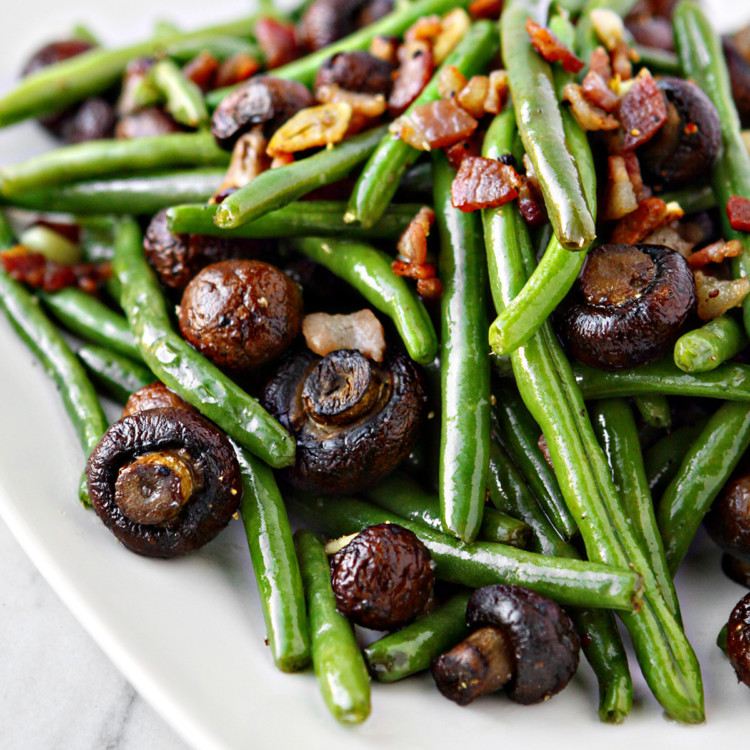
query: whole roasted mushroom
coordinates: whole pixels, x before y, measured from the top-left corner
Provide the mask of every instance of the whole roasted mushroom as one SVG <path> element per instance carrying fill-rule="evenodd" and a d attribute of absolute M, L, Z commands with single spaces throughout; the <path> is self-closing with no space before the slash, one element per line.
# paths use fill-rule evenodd
<path fill-rule="evenodd" d="M 750 593 L 740 600 L 731 613 L 727 627 L 726 652 L 739 681 L 750 687 Z"/>
<path fill-rule="evenodd" d="M 393 9 L 393 0 L 315 0 L 306 11 L 300 23 L 300 36 L 310 50 L 318 50 L 351 33 L 360 26 L 372 23 Z"/>
<path fill-rule="evenodd" d="M 571 680 L 578 667 L 580 641 L 569 616 L 554 602 L 532 591 L 518 586 L 499 584 L 477 589 L 470 598 L 466 611 L 467 624 L 475 630 L 467 639 L 434 661 L 431 672 L 441 693 L 460 705 L 466 705 L 481 695 L 494 692 L 505 686 L 511 700 L 524 704 L 538 703 L 561 691 Z"/>
<path fill-rule="evenodd" d="M 714 501 L 704 520 L 704 525 L 710 536 L 721 549 L 733 557 L 746 562 L 750 562 L 750 474 L 746 474 L 729 483 Z"/>
<path fill-rule="evenodd" d="M 317 72 L 314 86 L 316 90 L 320 87 L 326 85 L 337 85 L 341 88 L 349 91 L 373 94 L 381 94 L 387 98 L 393 86 L 393 67 L 389 62 L 363 51 L 354 51 L 338 53 L 327 59 Z"/>
<path fill-rule="evenodd" d="M 234 449 L 225 436 L 210 422 L 201 416 L 181 409 L 157 408 L 126 416 L 110 427 L 90 456 L 86 470 L 88 489 L 94 509 L 107 528 L 130 550 L 145 556 L 171 558 L 194 551 L 215 537 L 229 522 L 238 509 L 242 491 L 240 470 Z"/>
<path fill-rule="evenodd" d="M 351 621 L 364 627 L 381 630 L 390 630 L 404 626 L 424 612 L 432 593 L 434 582 L 433 565 L 429 551 L 413 532 L 395 524 L 385 523 L 365 528 L 330 558 L 332 585 L 339 611 Z"/>
<path fill-rule="evenodd" d="M 585 364 L 602 369 L 611 370 L 635 367 L 656 360 L 669 349 L 696 303 L 696 294 L 694 277 L 685 259 L 675 251 L 663 246 L 642 244 L 638 245 L 609 244 L 600 246 L 588 255 L 582 273 L 561 309 L 559 320 L 559 330 L 571 354 Z"/>
<path fill-rule="evenodd" d="M 407 457 L 415 444 L 424 409 L 425 397 L 421 375 L 408 357 L 393 351 L 386 353 L 382 363 L 377 363 L 355 350 L 337 350 L 322 358 L 309 351 L 302 351 L 286 358 L 266 385 L 261 396 L 261 403 L 295 436 L 297 448 L 295 464 L 279 472 L 284 479 L 301 490 L 329 494 L 358 492 L 381 481 Z"/>
<path fill-rule="evenodd" d="M 168 388 L 160 380 L 143 387 L 131 394 L 122 412 L 122 417 L 157 408 L 166 408 L 181 409 L 193 413 L 197 413 L 194 407 Z"/>

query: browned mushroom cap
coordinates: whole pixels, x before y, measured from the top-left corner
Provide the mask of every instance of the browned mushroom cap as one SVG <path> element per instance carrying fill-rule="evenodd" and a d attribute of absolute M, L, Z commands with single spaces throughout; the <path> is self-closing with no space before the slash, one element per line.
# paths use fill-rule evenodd
<path fill-rule="evenodd" d="M 124 408 L 121 416 L 123 417 L 140 412 L 158 408 L 166 408 L 181 409 L 196 413 L 194 408 L 160 381 L 156 381 L 131 394 Z"/>
<path fill-rule="evenodd" d="M 269 135 L 300 110 L 314 104 L 313 96 L 305 86 L 295 81 L 282 79 L 267 75 L 253 77 L 227 96 L 216 109 L 212 117 L 212 132 L 220 147 L 231 150 L 239 137 L 257 125 L 263 125 L 265 133 Z"/>
<path fill-rule="evenodd" d="M 211 423 L 199 415 L 180 409 L 167 408 L 144 411 L 121 419 L 110 427 L 90 456 L 86 469 L 88 488 L 94 509 L 107 528 L 131 551 L 147 556 L 169 558 L 189 553 L 210 541 L 227 525 L 238 509 L 242 490 L 240 470 L 234 450 L 225 436 Z"/>
<path fill-rule="evenodd" d="M 685 259 L 673 250 L 662 246 L 610 244 L 598 247 L 589 254 L 580 277 L 563 306 L 559 317 L 560 331 L 571 354 L 581 362 L 594 367 L 611 370 L 635 367 L 655 360 L 664 354 L 674 341 L 686 319 L 695 306 L 696 296 L 694 277 Z"/>
<path fill-rule="evenodd" d="M 750 562 L 750 473 L 729 483 L 713 503 L 704 520 L 705 527 L 714 542 L 724 551 L 741 560 Z"/>
<path fill-rule="evenodd" d="M 300 23 L 300 35 L 307 47 L 312 50 L 317 50 L 327 46 L 341 38 L 351 33 L 357 28 L 360 14 L 364 13 L 368 5 L 377 5 L 376 14 L 381 13 L 385 8 L 382 2 L 372 2 L 372 0 L 315 0 L 306 11 Z M 364 19 L 366 23 L 377 19 L 373 17 Z"/>
<path fill-rule="evenodd" d="M 320 68 L 317 73 L 314 86 L 315 90 L 324 85 L 337 85 L 341 88 L 350 91 L 373 94 L 381 94 L 388 98 L 393 85 L 392 73 L 394 69 L 389 62 L 363 51 L 338 53 L 327 59 Z"/>
<path fill-rule="evenodd" d="M 723 49 L 729 72 L 732 90 L 732 94 L 743 128 L 750 128 L 750 63 L 740 52 L 731 38 L 723 37 Z"/>
<path fill-rule="evenodd" d="M 739 680 L 750 687 L 750 593 L 740 600 L 731 613 L 727 627 L 726 652 Z"/>
<path fill-rule="evenodd" d="M 299 489 L 327 494 L 341 494 L 360 491 L 379 482 L 389 474 L 406 458 L 416 442 L 425 402 L 422 377 L 412 362 L 404 354 L 388 352 L 382 363 L 376 363 L 355 350 L 339 350 L 322 358 L 307 350 L 286 358 L 264 388 L 261 398 L 263 405 L 295 436 L 297 448 L 295 464 L 280 471 L 280 476 Z"/>
<path fill-rule="evenodd" d="M 721 149 L 721 125 L 717 111 L 708 96 L 693 82 L 671 77 L 658 78 L 657 84 L 665 99 L 668 119 L 655 135 L 638 153 L 644 180 L 648 183 L 665 189 L 704 184 L 709 180 Z"/>
<path fill-rule="evenodd" d="M 115 128 L 115 137 L 119 139 L 134 139 L 146 137 L 151 137 L 173 133 L 181 132 L 185 129 L 178 123 L 165 111 L 157 107 L 148 107 L 139 111 L 128 114 L 119 119 Z"/>
<path fill-rule="evenodd" d="M 339 612 L 356 624 L 372 629 L 389 630 L 405 625 L 424 612 L 431 595 L 434 582 L 433 566 L 429 551 L 413 532 L 395 524 L 384 523 L 364 529 L 330 558 L 333 589 Z"/>
<path fill-rule="evenodd" d="M 194 277 L 186 288 L 182 298 L 179 315 L 180 330 L 185 339 L 220 367 L 239 372 L 245 372 L 268 362 L 285 350 L 300 331 L 302 318 L 302 298 L 298 288 L 291 279 L 279 269 L 267 263 L 253 260 L 227 260 L 207 266 Z"/>
<path fill-rule="evenodd" d="M 555 602 L 520 586 L 498 584 L 475 590 L 467 606 L 467 623 L 476 630 L 469 638 L 433 662 L 432 672 L 438 688 L 445 696 L 461 705 L 466 705 L 480 695 L 494 692 L 507 684 L 508 697 L 519 703 L 530 704 L 545 700 L 563 689 L 573 677 L 578 667 L 580 640 L 569 617 Z"/>

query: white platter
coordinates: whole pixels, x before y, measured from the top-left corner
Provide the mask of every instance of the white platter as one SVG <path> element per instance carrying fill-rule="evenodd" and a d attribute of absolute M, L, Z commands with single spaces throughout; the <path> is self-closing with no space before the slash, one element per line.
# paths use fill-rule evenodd
<path fill-rule="evenodd" d="M 418 748 L 520 746 L 538 747 L 551 742 L 564 750 L 605 743 L 611 750 L 672 744 L 704 750 L 710 742 L 743 741 L 750 726 L 748 689 L 738 685 L 726 660 L 715 646 L 715 636 L 743 590 L 721 576 L 716 549 L 701 536 L 678 579 L 686 627 L 702 665 L 706 687 L 707 724 L 687 729 L 665 720 L 635 669 L 636 704 L 632 715 L 621 728 L 599 724 L 596 712 L 596 683 L 584 662 L 570 688 L 541 707 L 521 708 L 500 697 L 485 698 L 464 710 L 438 696 L 427 676 L 391 686 L 374 685 L 372 717 L 358 729 L 340 728 L 326 712 L 312 674 L 284 675 L 274 669 L 264 641 L 265 634 L 247 548 L 239 522 L 235 523 L 212 544 L 189 559 L 167 562 L 142 559 L 121 548 L 93 515 L 77 504 L 76 489 L 83 458 L 54 387 L 3 319 L 0 324 L 0 513 L 29 556 L 70 609 L 134 686 L 193 747 L 207 750 L 295 746 L 333 749 Z M 74 10 L 41 0 L 26 0 L 24 16 L 3 17 L 0 27 L 0 82 L 7 82 L 25 54 L 43 39 L 66 30 L 76 21 L 88 19 L 107 39 L 125 41 L 145 34 L 155 16 L 179 18 L 186 27 L 243 13 L 242 3 L 224 4 L 218 17 L 197 2 L 164 1 L 157 9 L 147 0 L 131 0 L 126 4 L 78 0 Z M 0 164 L 43 149 L 45 141 L 31 125 L 0 132 Z M 715 2 L 714 18 L 742 14 L 750 19 L 750 3 Z"/>

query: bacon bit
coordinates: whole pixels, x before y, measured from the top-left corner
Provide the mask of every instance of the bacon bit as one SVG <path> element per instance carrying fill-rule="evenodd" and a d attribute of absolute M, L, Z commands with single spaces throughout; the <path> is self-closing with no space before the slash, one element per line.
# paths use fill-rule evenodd
<path fill-rule="evenodd" d="M 455 65 L 446 65 L 438 72 L 438 91 L 441 98 L 454 98 L 467 84 L 467 80 Z"/>
<path fill-rule="evenodd" d="M 419 279 L 416 286 L 417 292 L 421 297 L 427 300 L 434 301 L 438 300 L 441 298 L 443 291 L 443 286 L 440 280 L 436 277 L 429 279 Z"/>
<path fill-rule="evenodd" d="M 631 51 L 626 42 L 620 41 L 613 52 L 611 59 L 613 72 L 622 81 L 628 81 L 632 78 Z"/>
<path fill-rule="evenodd" d="M 470 136 L 476 129 L 479 123 L 470 114 L 458 106 L 454 99 L 439 99 L 417 107 L 407 115 L 402 116 L 393 122 L 388 130 L 395 136 L 402 139 L 411 146 L 420 150 L 427 150 L 449 146 Z"/>
<path fill-rule="evenodd" d="M 589 102 L 607 112 L 613 112 L 617 107 L 619 103 L 619 98 L 610 88 L 602 77 L 597 73 L 589 70 L 582 83 L 581 88 L 582 94 Z"/>
<path fill-rule="evenodd" d="M 484 103 L 484 111 L 490 114 L 498 114 L 504 107 L 507 100 L 509 90 L 508 73 L 504 70 L 495 70 L 490 73 L 489 78 L 489 88 L 487 96 Z"/>
<path fill-rule="evenodd" d="M 471 17 L 475 19 L 491 19 L 489 20 L 499 19 L 503 8 L 503 0 L 474 0 L 468 5 L 468 10 Z"/>
<path fill-rule="evenodd" d="M 434 60 L 430 47 L 424 42 L 408 42 L 401 46 L 398 54 L 400 66 L 396 72 L 392 91 L 388 102 L 389 110 L 392 116 L 397 116 L 404 112 L 407 108 L 419 95 L 430 79 L 434 70 Z"/>
<path fill-rule="evenodd" d="M 47 292 L 54 292 L 67 287 L 75 287 L 91 294 L 96 294 L 102 284 L 111 277 L 111 268 L 109 263 L 85 263 L 68 265 L 49 260 L 41 253 L 31 252 L 23 245 L 17 245 L 9 250 L 0 252 L 0 262 L 7 273 L 16 280 Z"/>
<path fill-rule="evenodd" d="M 701 268 L 710 263 L 720 263 L 725 259 L 739 256 L 742 252 L 742 244 L 737 240 L 733 240 L 726 242 L 719 240 L 691 254 L 688 259 L 689 264 L 693 269 Z"/>
<path fill-rule="evenodd" d="M 463 89 L 458 93 L 457 100 L 458 104 L 472 116 L 478 119 L 482 117 L 485 113 L 484 104 L 489 93 L 489 77 L 482 75 L 478 75 L 472 77 Z"/>
<path fill-rule="evenodd" d="M 619 43 L 624 40 L 625 27 L 622 19 L 617 13 L 608 9 L 598 8 L 593 10 L 588 14 L 596 34 L 599 39 L 610 52 L 614 51 Z"/>
<path fill-rule="evenodd" d="M 728 201 L 726 207 L 726 212 L 730 225 L 734 230 L 747 232 L 750 231 L 750 199 L 736 195 L 732 195 Z"/>
<path fill-rule="evenodd" d="M 538 184 L 534 180 L 524 177 L 521 185 L 518 190 L 518 204 L 519 210 L 523 218 L 530 226 L 535 227 L 540 226 L 547 221 L 548 217 L 545 205 Z"/>
<path fill-rule="evenodd" d="M 419 42 L 425 42 L 432 45 L 435 39 L 442 32 L 442 22 L 440 16 L 433 14 L 428 16 L 424 16 L 418 19 L 404 34 L 404 40 L 406 43 L 418 41 Z"/>
<path fill-rule="evenodd" d="M 398 63 L 398 52 L 400 45 L 400 40 L 396 37 L 377 36 L 372 41 L 369 50 L 370 54 L 389 63 L 395 68 Z"/>
<path fill-rule="evenodd" d="M 626 244 L 636 244 L 656 230 L 677 219 L 682 218 L 683 213 L 679 206 L 675 203 L 666 204 L 661 198 L 651 197 L 640 200 L 637 209 L 626 216 L 615 225 L 610 242 Z"/>
<path fill-rule="evenodd" d="M 321 103 L 325 104 L 339 102 L 346 102 L 352 107 L 352 115 L 346 136 L 352 135 L 362 130 L 372 121 L 380 117 L 388 107 L 385 98 L 382 94 L 368 94 L 349 91 L 341 88 L 336 84 L 319 86 L 315 91 L 316 99 Z"/>
<path fill-rule="evenodd" d="M 583 97 L 581 86 L 573 83 L 567 83 L 563 89 L 563 98 L 571 104 L 571 111 L 581 128 L 588 131 L 601 130 L 609 131 L 618 129 L 620 125 L 617 119 L 600 108 L 591 103 Z"/>
<path fill-rule="evenodd" d="M 204 50 L 183 68 L 183 75 L 193 82 L 204 92 L 211 90 L 215 84 L 215 79 L 220 67 L 220 63 L 217 58 L 209 52 Z"/>
<path fill-rule="evenodd" d="M 297 44 L 294 24 L 283 23 L 269 17 L 265 17 L 258 20 L 255 26 L 255 35 L 264 54 L 267 69 L 272 69 L 290 62 L 299 57 L 300 51 Z"/>
<path fill-rule="evenodd" d="M 248 79 L 261 69 L 259 61 L 246 52 L 239 52 L 229 58 L 222 63 L 217 74 L 215 84 L 217 88 L 234 85 Z"/>
<path fill-rule="evenodd" d="M 486 158 L 469 156 L 464 159 L 457 175 L 452 182 L 451 191 L 453 205 L 461 211 L 470 212 L 480 209 L 500 206 L 518 197 L 518 189 L 521 185 L 521 178 L 513 167 Z"/>
<path fill-rule="evenodd" d="M 469 156 L 481 156 L 481 139 L 476 137 L 478 132 L 476 130 L 471 138 L 463 140 L 443 150 L 451 166 L 454 170 L 458 171 L 464 159 Z"/>
<path fill-rule="evenodd" d="M 620 156 L 608 156 L 608 178 L 605 189 L 604 206 L 602 218 L 606 220 L 617 220 L 638 209 L 638 201 L 630 179 L 624 158 Z"/>
<path fill-rule="evenodd" d="M 654 232 L 643 239 L 645 244 L 661 245 L 665 246 L 677 252 L 688 260 L 691 251 L 695 243 L 688 241 L 682 237 L 675 227 L 675 225 L 668 225 L 658 229 Z"/>
<path fill-rule="evenodd" d="M 245 185 L 261 173 L 270 168 L 271 164 L 270 160 L 266 153 L 267 142 L 262 132 L 262 126 L 257 126 L 239 138 L 233 149 L 231 160 L 223 181 L 212 200 L 215 204 L 219 202 L 219 196 L 226 196 L 227 191 L 236 189 Z"/>
<path fill-rule="evenodd" d="M 396 260 L 392 262 L 391 267 L 394 273 L 398 276 L 406 277 L 418 280 L 424 280 L 436 277 L 436 266 L 433 264 L 416 264 L 408 263 Z"/>
<path fill-rule="evenodd" d="M 442 20 L 440 33 L 435 39 L 433 45 L 433 55 L 436 64 L 439 64 L 444 60 L 467 33 L 471 25 L 471 19 L 466 11 L 462 8 L 456 8 L 445 15 Z"/>
<path fill-rule="evenodd" d="M 386 346 L 384 329 L 381 323 L 370 309 L 364 309 L 348 315 L 331 315 L 324 313 L 314 313 L 303 317 L 302 332 L 309 349 L 321 356 L 343 349 L 354 349 L 377 362 L 382 362 Z"/>
<path fill-rule="evenodd" d="M 595 48 L 591 55 L 589 62 L 589 68 L 590 72 L 596 73 L 608 84 L 613 79 L 613 74 L 610 57 L 604 47 L 599 46 Z"/>
<path fill-rule="evenodd" d="M 643 195 L 644 187 L 641 173 L 640 164 L 638 158 L 634 152 L 624 152 L 622 155 L 634 191 L 637 198 L 647 197 Z"/>
<path fill-rule="evenodd" d="M 290 165 L 295 161 L 293 154 L 289 153 L 280 153 L 272 159 L 269 169 L 273 169 Z"/>
<path fill-rule="evenodd" d="M 293 153 L 311 148 L 332 145 L 342 140 L 347 131 L 353 113 L 352 106 L 346 102 L 337 102 L 302 109 L 279 128 L 272 137 L 267 148 L 268 155 L 273 157 L 283 153 Z"/>
<path fill-rule="evenodd" d="M 427 238 L 436 218 L 434 210 L 426 206 L 421 208 L 402 234 L 396 246 L 400 256 L 407 262 L 411 264 L 421 265 L 425 264 L 427 257 Z"/>
<path fill-rule="evenodd" d="M 526 30 L 529 35 L 532 46 L 549 63 L 560 62 L 565 71 L 578 74 L 586 64 L 568 48 L 548 29 L 534 22 L 530 17 L 526 19 Z"/>
<path fill-rule="evenodd" d="M 620 117 L 624 130 L 624 150 L 634 150 L 650 140 L 667 120 L 667 110 L 664 97 L 648 70 L 644 68 L 640 72 L 622 100 L 620 108 Z"/>
<path fill-rule="evenodd" d="M 746 278 L 731 280 L 720 280 L 715 277 L 706 274 L 700 270 L 694 270 L 696 284 L 697 300 L 697 313 L 700 320 L 707 321 L 719 317 L 733 307 L 740 306 L 750 290 L 750 281 Z"/>

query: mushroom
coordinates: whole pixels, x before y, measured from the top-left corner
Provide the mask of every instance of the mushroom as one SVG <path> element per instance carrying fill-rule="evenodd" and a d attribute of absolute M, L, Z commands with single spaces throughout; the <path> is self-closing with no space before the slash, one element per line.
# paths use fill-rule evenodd
<path fill-rule="evenodd" d="M 750 562 L 750 474 L 746 474 L 729 483 L 714 501 L 704 520 L 704 525 L 710 536 L 719 547 L 726 553 L 742 561 Z"/>
<path fill-rule="evenodd" d="M 376 363 L 355 350 L 337 350 L 322 358 L 309 351 L 301 351 L 286 358 L 266 385 L 261 395 L 261 402 L 296 439 L 296 462 L 278 473 L 299 490 L 330 494 L 358 492 L 381 481 L 407 457 L 416 442 L 424 409 L 425 399 L 422 377 L 410 359 L 401 353 L 387 352 L 382 363 Z"/>
<path fill-rule="evenodd" d="M 393 9 L 393 0 L 316 0 L 306 10 L 300 22 L 300 36 L 306 45 L 313 51 L 327 46 L 352 32 L 360 26 L 372 23 Z"/>
<path fill-rule="evenodd" d="M 571 354 L 585 364 L 602 369 L 612 370 L 635 367 L 656 360 L 669 349 L 696 303 L 695 281 L 687 262 L 681 255 L 664 246 L 643 244 L 635 245 L 609 244 L 600 246 L 589 254 L 580 277 L 561 309 L 559 329 Z"/>
<path fill-rule="evenodd" d="M 156 106 L 152 106 L 122 116 L 117 123 L 114 132 L 115 137 L 119 139 L 133 139 L 163 135 L 174 133 L 183 132 L 184 128 L 166 111 Z"/>
<path fill-rule="evenodd" d="M 396 524 L 382 523 L 363 530 L 330 557 L 332 584 L 338 611 L 353 622 L 364 627 L 381 630 L 391 630 L 407 624 L 424 612 L 431 597 L 434 581 L 434 568 L 429 551 L 413 532 Z"/>
<path fill-rule="evenodd" d="M 221 148 L 232 150 L 238 138 L 256 125 L 264 125 L 264 134 L 269 135 L 299 111 L 314 104 L 313 96 L 304 85 L 295 81 L 278 78 L 268 75 L 262 75 L 253 77 L 229 94 L 214 111 L 212 118 L 212 133 Z"/>
<path fill-rule="evenodd" d="M 316 75 L 314 88 L 316 92 L 321 86 L 337 85 L 341 88 L 349 91 L 373 94 L 381 94 L 387 98 L 393 86 L 393 66 L 388 62 L 365 51 L 355 51 L 338 53 L 327 59 L 319 69 Z"/>
<path fill-rule="evenodd" d="M 143 387 L 131 394 L 122 412 L 122 417 L 156 408 L 168 408 L 181 409 L 192 413 L 196 413 L 195 409 L 174 392 L 170 390 L 160 380 Z"/>
<path fill-rule="evenodd" d="M 750 593 L 740 600 L 731 613 L 727 627 L 726 648 L 726 653 L 739 680 L 750 687 Z"/>
<path fill-rule="evenodd" d="M 539 594 L 519 586 L 499 584 L 477 589 L 469 599 L 466 615 L 467 622 L 474 631 L 467 639 L 436 659 L 432 667 L 432 673 L 438 688 L 443 695 L 461 705 L 466 705 L 481 695 L 494 692 L 505 686 L 511 700 L 524 704 L 538 703 L 561 691 L 575 674 L 578 665 L 580 641 L 570 618 L 560 606 Z"/>
<path fill-rule="evenodd" d="M 179 327 L 184 338 L 220 367 L 237 372 L 246 372 L 270 361 L 287 348 L 300 330 L 302 318 L 302 299 L 299 289 L 289 277 L 276 267 L 260 261 L 250 260 L 227 260 L 207 266 L 192 279 L 184 291 L 179 313 Z"/>
<path fill-rule="evenodd" d="M 213 539 L 229 522 L 238 509 L 242 490 L 240 470 L 235 452 L 228 440 L 212 423 L 196 413 L 174 408 L 155 408 L 124 417 L 109 428 L 90 456 L 86 469 L 88 489 L 94 509 L 107 528 L 130 550 L 145 556 L 171 558 L 191 552 Z"/>
<path fill-rule="evenodd" d="M 732 94 L 743 128 L 750 128 L 750 62 L 741 54 L 733 40 L 727 36 L 722 39 L 724 54 L 729 72 L 732 90 Z"/>
<path fill-rule="evenodd" d="M 705 183 L 709 180 L 721 149 L 721 125 L 717 111 L 708 96 L 693 82 L 672 77 L 658 78 L 657 84 L 664 97 L 667 109 L 667 120 L 656 133 L 638 152 L 643 178 L 647 183 L 665 189 L 680 188 L 687 184 L 694 186 Z"/>
<path fill-rule="evenodd" d="M 750 589 L 750 562 L 727 553 L 723 553 L 721 561 L 721 568 L 725 575 L 731 580 L 746 588 Z"/>

